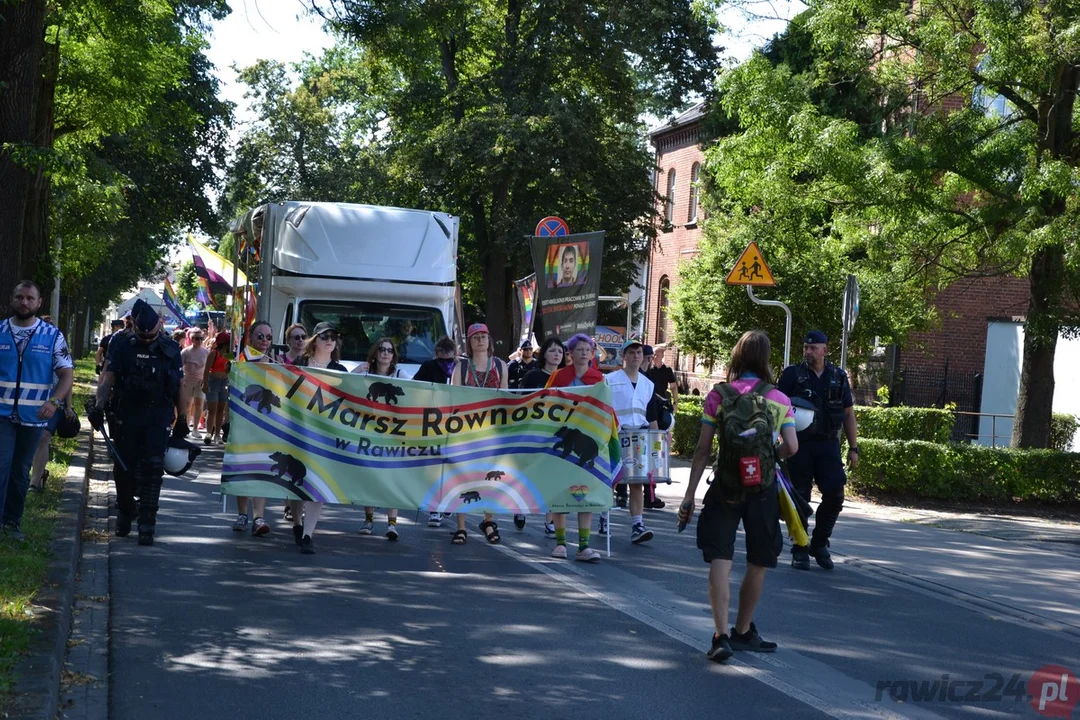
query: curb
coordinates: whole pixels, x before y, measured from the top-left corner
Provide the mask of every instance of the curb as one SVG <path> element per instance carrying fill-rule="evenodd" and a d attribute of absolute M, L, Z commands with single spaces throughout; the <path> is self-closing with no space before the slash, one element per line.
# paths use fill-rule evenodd
<path fill-rule="evenodd" d="M 72 620 L 78 563 L 81 553 L 81 530 L 85 517 L 89 466 L 94 447 L 93 431 L 82 435 L 64 481 L 55 532 L 51 545 L 51 558 L 46 578 L 34 601 L 39 613 L 33 623 L 40 632 L 32 643 L 28 654 L 16 667 L 15 671 L 19 679 L 15 685 L 14 700 L 7 717 L 13 720 L 54 720 L 57 714 L 61 678 Z"/>

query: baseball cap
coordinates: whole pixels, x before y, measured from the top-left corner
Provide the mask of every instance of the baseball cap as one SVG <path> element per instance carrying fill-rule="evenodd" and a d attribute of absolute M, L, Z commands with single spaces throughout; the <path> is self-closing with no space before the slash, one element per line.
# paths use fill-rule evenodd
<path fill-rule="evenodd" d="M 157 311 L 153 307 L 143 300 L 137 300 L 132 309 L 132 317 L 133 323 L 137 331 L 147 333 L 153 332 L 157 327 L 160 318 Z"/>
<path fill-rule="evenodd" d="M 805 336 L 803 340 L 803 344 L 828 344 L 827 336 L 822 332 L 818 330 L 810 330 Z"/>
<path fill-rule="evenodd" d="M 624 352 L 628 349 L 635 346 L 644 347 L 643 343 L 639 340 L 631 338 L 625 342 L 621 347 L 621 351 Z"/>
<path fill-rule="evenodd" d="M 533 343 L 529 340 L 525 340 L 520 344 L 519 349 L 533 349 Z"/>
<path fill-rule="evenodd" d="M 649 345 L 643 345 L 643 353 L 644 357 L 651 357 L 655 355 L 653 346 Z"/>
<path fill-rule="evenodd" d="M 113 319 L 111 322 L 111 327 L 121 327 L 125 324 L 123 319 L 117 318 L 118 319 Z"/>
<path fill-rule="evenodd" d="M 317 336 L 328 331 L 337 333 L 337 328 L 332 322 L 324 321 L 317 324 L 314 329 L 312 335 Z"/>
<path fill-rule="evenodd" d="M 480 323 L 474 323 L 468 327 L 467 334 L 467 339 L 471 338 L 474 334 L 481 333 L 490 334 L 489 330 L 486 324 Z"/>

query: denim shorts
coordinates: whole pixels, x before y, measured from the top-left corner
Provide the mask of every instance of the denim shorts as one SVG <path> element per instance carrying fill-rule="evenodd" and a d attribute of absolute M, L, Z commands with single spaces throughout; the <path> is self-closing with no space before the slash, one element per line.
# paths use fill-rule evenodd
<path fill-rule="evenodd" d="M 206 399 L 207 403 L 227 403 L 229 391 L 228 384 L 228 378 L 210 378 L 208 381 L 208 389 L 206 393 Z"/>

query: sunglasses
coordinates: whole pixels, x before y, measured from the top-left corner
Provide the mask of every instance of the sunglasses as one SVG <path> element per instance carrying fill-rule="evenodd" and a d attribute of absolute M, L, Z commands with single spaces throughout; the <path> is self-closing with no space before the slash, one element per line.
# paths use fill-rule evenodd
<path fill-rule="evenodd" d="M 307 335 L 294 335 L 290 337 L 291 342 L 292 341 L 303 341 L 307 339 Z"/>
<path fill-rule="evenodd" d="M 392 347 L 383 346 L 378 348 L 378 353 L 383 353 L 394 354 L 394 348 Z"/>
<path fill-rule="evenodd" d="M 326 331 L 316 336 L 320 339 L 326 342 L 336 342 L 338 339 L 338 335 L 336 332 Z"/>
<path fill-rule="evenodd" d="M 272 335 L 264 333 L 259 333 L 254 335 L 253 334 L 253 338 L 257 340 L 272 340 Z"/>

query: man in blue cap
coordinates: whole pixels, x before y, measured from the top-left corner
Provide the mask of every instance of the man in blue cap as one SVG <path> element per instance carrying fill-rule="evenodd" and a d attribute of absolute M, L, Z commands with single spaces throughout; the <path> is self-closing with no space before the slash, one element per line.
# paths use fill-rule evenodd
<path fill-rule="evenodd" d="M 829 550 L 829 540 L 843 504 L 846 475 L 841 457 L 840 432 L 845 432 L 848 441 L 847 466 L 854 468 L 858 461 L 857 430 L 850 385 L 845 371 L 827 361 L 827 337 L 820 330 L 811 330 L 803 339 L 804 362 L 785 368 L 777 384 L 777 389 L 793 400 L 800 398 L 813 403 L 816 415 L 810 426 L 798 433 L 799 449 L 787 462 L 793 486 L 809 502 L 812 485 L 816 483 L 823 498 L 816 511 L 816 520 L 809 546 L 792 546 L 792 567 L 799 569 L 810 569 L 809 557 L 813 556 L 819 566 L 830 571 L 834 566 Z"/>
<path fill-rule="evenodd" d="M 179 345 L 161 332 L 161 317 L 155 309 L 140 299 L 132 308 L 133 334 L 111 343 L 107 364 L 98 388 L 96 407 L 87 414 L 91 424 L 100 429 L 115 385 L 120 391 L 116 413 L 124 430 L 117 448 L 120 457 L 130 472 L 130 476 L 116 476 L 118 514 L 115 533 L 123 538 L 129 534 L 137 512 L 139 544 L 152 546 L 170 424 L 177 417 L 173 433 L 182 438 L 188 431 L 180 394 L 182 371 Z M 136 493 L 140 499 L 136 508 Z"/>

